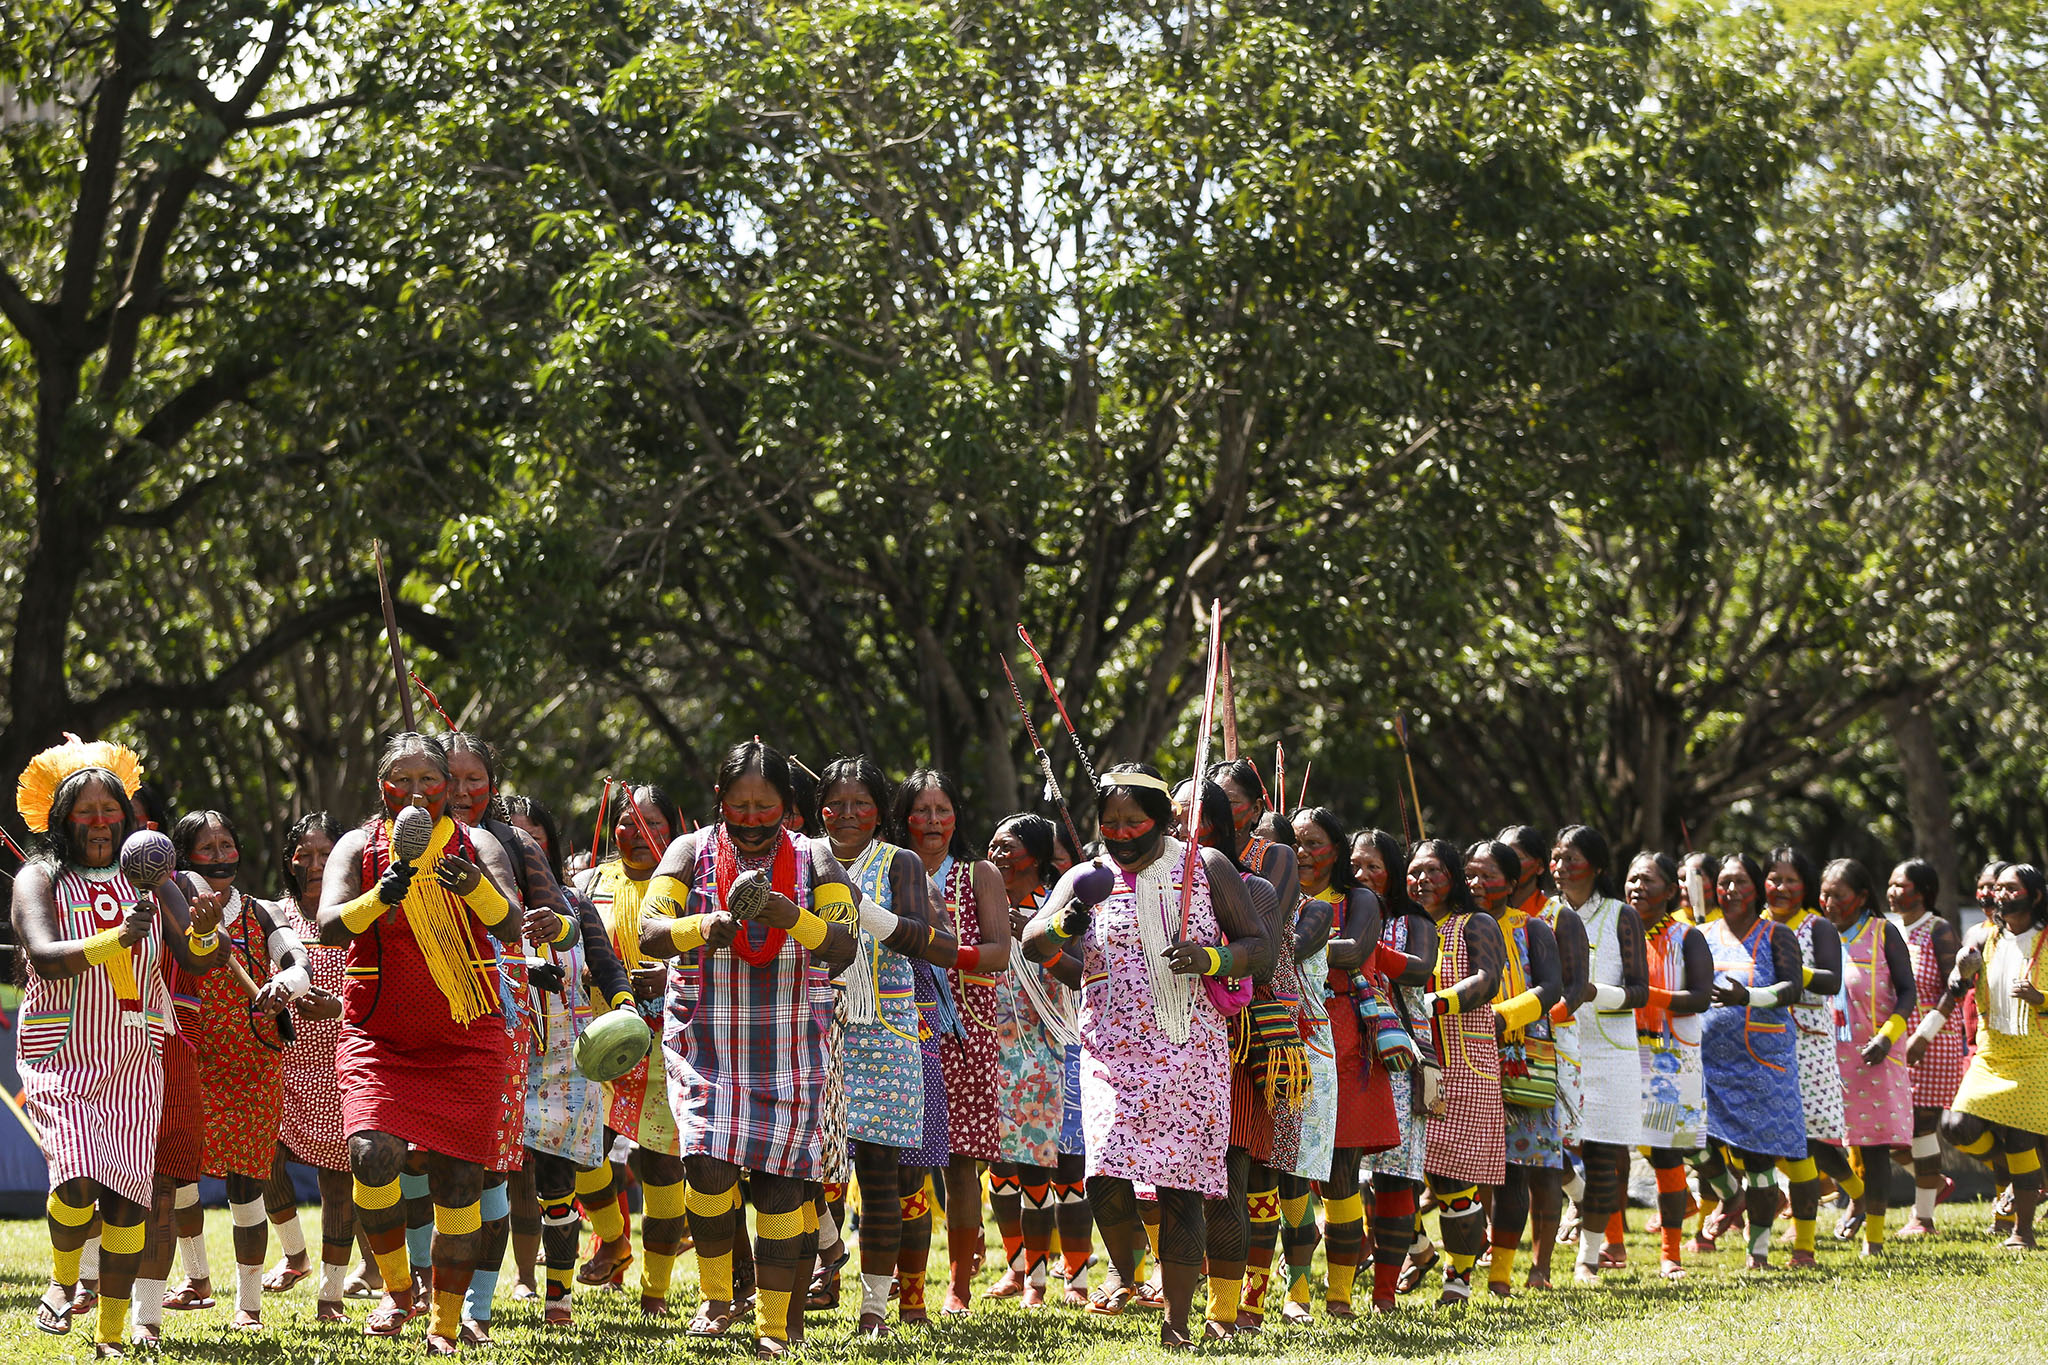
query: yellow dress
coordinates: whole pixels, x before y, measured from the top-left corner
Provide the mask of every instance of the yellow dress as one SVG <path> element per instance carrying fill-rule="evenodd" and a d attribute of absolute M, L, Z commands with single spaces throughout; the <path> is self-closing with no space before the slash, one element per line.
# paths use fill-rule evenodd
<path fill-rule="evenodd" d="M 2011 996 L 2012 985 L 2024 979 L 2042 988 L 2044 935 L 2039 927 L 2017 936 L 1994 929 L 1985 944 L 1978 993 L 1980 1028 L 1978 1048 L 1951 1107 L 1980 1119 L 2038 1135 L 2048 1134 L 2048 1031 L 2037 1009 Z"/>

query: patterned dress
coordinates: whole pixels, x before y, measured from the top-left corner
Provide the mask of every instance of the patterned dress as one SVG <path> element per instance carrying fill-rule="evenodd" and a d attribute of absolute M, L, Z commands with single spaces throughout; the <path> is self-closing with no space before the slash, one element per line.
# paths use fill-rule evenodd
<path fill-rule="evenodd" d="M 1862 922 L 1843 935 L 1843 990 L 1837 1005 L 1838 1020 L 1846 1036 L 1836 1043 L 1844 1093 L 1845 1142 L 1855 1145 L 1908 1144 L 1912 1137 L 1912 1082 L 1902 1038 L 1877 1065 L 1867 1064 L 1860 1053 L 1895 1011 L 1897 996 L 1884 948 L 1888 923 L 1882 916 L 1864 915 Z"/>
<path fill-rule="evenodd" d="M 1566 1144 L 1580 1141 L 1584 1102 L 1581 1024 L 1574 1011 L 1561 1020 L 1553 1017 L 1550 1025 L 1557 1056 L 1559 1097 L 1556 1112 L 1559 1131 Z M 1561 900 L 1545 899 L 1539 891 L 1523 903 L 1520 909 L 1526 913 L 1539 914 L 1555 933 L 1563 911 L 1569 908 Z M 1568 979 L 1565 986 L 1569 992 L 1571 983 Z"/>
<path fill-rule="evenodd" d="M 1636 1012 L 1642 1087 L 1642 1142 L 1654 1148 L 1688 1150 L 1702 1146 L 1706 1130 L 1706 1104 L 1701 1054 L 1702 1020 L 1700 1015 L 1677 1016 L 1664 1009 L 1645 1008 Z M 1684 940 L 1691 927 L 1674 913 L 1646 934 L 1650 984 L 1655 988 L 1677 993 L 1686 990 Z"/>
<path fill-rule="evenodd" d="M 204 1174 L 217 1177 L 237 1175 L 266 1179 L 274 1162 L 283 1095 L 280 1037 L 274 1015 L 251 1016 L 246 995 L 225 965 L 198 978 L 202 1022 L 195 1041 L 205 1116 Z M 224 909 L 220 931 L 229 953 L 260 989 L 273 975 L 266 935 L 246 898 L 236 889 Z"/>
<path fill-rule="evenodd" d="M 1307 1057 L 1310 1079 L 1309 1095 L 1301 1110 L 1281 1110 L 1274 1115 L 1272 1167 L 1302 1178 L 1319 1181 L 1329 1178 L 1334 1159 L 1339 1093 L 1335 1046 L 1323 984 L 1329 974 L 1326 944 L 1301 962 L 1296 962 L 1292 923 L 1283 937 L 1274 986 L 1276 996 L 1290 1001 Z M 1333 903 L 1337 894 L 1328 891 L 1312 898 Z"/>
<path fill-rule="evenodd" d="M 1505 1135 L 1505 1160 L 1510 1164 L 1535 1168 L 1561 1169 L 1564 1164 L 1564 1150 L 1554 1102 L 1541 1108 L 1504 1103 Z M 1497 1002 L 1513 999 L 1527 989 L 1530 958 L 1528 916 L 1518 911 L 1509 911 L 1501 918 L 1508 954 Z M 1525 1053 L 1525 1040 L 1547 1041 L 1550 1036 L 1550 1020 L 1541 1016 L 1502 1041 L 1502 1063 Z"/>
<path fill-rule="evenodd" d="M 161 961 L 161 969 L 171 995 L 176 1031 L 167 1033 L 163 1043 L 163 1099 L 156 1146 L 156 1176 L 183 1184 L 196 1183 L 203 1174 L 205 1151 L 205 1109 L 195 1043 L 203 1027 L 198 978 L 181 968 L 168 953 Z"/>
<path fill-rule="evenodd" d="M 683 1156 L 708 1156 L 746 1170 L 804 1180 L 820 1180 L 827 1035 L 834 1003 L 830 983 L 813 976 L 809 951 L 786 933 L 757 923 L 742 924 L 739 936 L 728 949 L 699 948 L 693 955 L 695 972 L 671 972 L 664 1037 L 670 1105 L 676 1116 Z M 720 825 L 701 841 L 690 886 L 721 909 L 735 873 L 748 870 L 767 871 L 775 889 L 801 907 L 812 908 L 810 840 L 784 832 L 773 855 L 756 866 L 735 857 Z"/>
<path fill-rule="evenodd" d="M 1436 1050 L 1442 1064 L 1446 1105 L 1444 1115 L 1427 1119 L 1425 1170 L 1430 1175 L 1482 1185 L 1499 1185 L 1505 1175 L 1505 1120 L 1496 1032 L 1497 1015 L 1490 1004 L 1435 1019 Z M 1471 974 L 1464 929 L 1473 916 L 1469 913 L 1449 913 L 1439 923 L 1440 949 L 1431 989 L 1442 991 Z"/>
<path fill-rule="evenodd" d="M 860 929 L 855 962 L 841 977 L 836 1016 L 843 1038 L 842 1072 L 848 1139 L 894 1148 L 916 1148 L 920 1143 L 924 1127 L 923 1059 L 920 1046 L 915 974 L 911 960 L 892 951 L 864 929 Z M 900 848 L 876 839 L 846 871 L 864 900 L 893 913 L 893 890 L 889 871 Z"/>
<path fill-rule="evenodd" d="M 1950 1107 L 1965 1072 L 1967 1058 L 1960 1009 L 1931 1040 L 1918 1065 L 1912 1068 L 1913 1104 L 1917 1107 L 1944 1109 Z M 1927 1011 L 1937 1002 L 1945 988 L 1932 936 L 1937 916 L 1931 911 L 1903 930 L 1909 956 L 1915 969 L 1916 1005 L 1909 1019 L 1909 1032 L 1917 1030 Z"/>
<path fill-rule="evenodd" d="M 958 1026 L 950 1006 L 941 1003 L 950 996 L 944 975 L 933 965 L 920 959 L 912 964 L 914 999 L 917 1008 L 923 1099 L 922 1130 L 917 1144 L 904 1147 L 901 1164 L 909 1167 L 934 1168 L 947 1166 L 951 1152 L 948 1100 L 940 1042 L 950 1026 Z"/>
<path fill-rule="evenodd" d="M 2038 989 L 2048 987 L 2048 970 L 2042 961 L 2048 937 L 2038 928 L 2017 935 L 1995 930 L 1983 944 L 1983 969 L 1974 994 L 1982 1010 L 1978 1046 L 1953 1103 L 1954 1110 L 2031 1134 L 2048 1136 L 2048 1032 L 2037 1009 L 2011 995 L 2014 984 L 2026 979 Z"/>
<path fill-rule="evenodd" d="M 1833 998 L 1805 989 L 1790 1012 L 1797 1034 L 1798 1073 L 1808 1139 L 1838 1145 L 1843 1141 L 1843 1083 L 1836 1053 L 1838 1035 Z M 1789 924 L 1799 939 L 1804 967 L 1810 969 L 1814 964 L 1813 939 L 1822 919 L 1809 910 L 1801 910 Z"/>
<path fill-rule="evenodd" d="M 451 1017 L 450 1003 L 434 980 L 404 908 L 392 907 L 348 944 L 343 1024 L 336 1053 L 345 1132 L 382 1131 L 427 1151 L 488 1166 L 504 1148 L 505 1094 L 514 1057 L 501 1006 L 464 1025 Z M 373 888 L 390 863 L 388 818 L 376 823 L 363 852 L 360 885 Z M 474 859 L 475 849 L 466 832 L 443 816 L 422 863 L 430 866 L 442 849 Z M 494 968 L 496 950 L 485 928 L 465 911 L 461 921 L 470 946 L 470 969 Z M 494 1005 L 498 998 L 495 969 L 483 983 Z M 414 878 L 415 892 L 433 879 Z"/>
<path fill-rule="evenodd" d="M 148 1205 L 156 1166 L 159 1117 L 164 1104 L 165 1040 L 176 1029 L 170 992 L 161 967 L 167 960 L 159 915 L 145 937 L 126 951 L 128 978 L 136 989 L 132 999 L 122 999 L 113 981 L 120 957 L 63 980 L 45 979 L 28 964 L 17 1028 L 17 1064 L 23 1087 L 22 1104 L 40 1136 L 49 1169 L 49 1189 L 82 1176 L 133 1202 Z M 67 865 L 59 869 L 53 885 L 56 937 L 76 939 L 119 926 L 138 898 L 135 889 L 114 869 L 87 874 Z"/>
<path fill-rule="evenodd" d="M 526 1148 L 565 1159 L 582 1169 L 594 1169 L 602 1158 L 605 1105 L 602 1084 L 590 1081 L 574 1064 L 575 1043 L 596 1014 L 606 1007 L 599 982 L 585 980 L 591 964 L 581 927 L 581 897 L 570 897 L 571 913 L 577 916 L 578 928 L 563 946 L 545 945 L 541 955 L 564 970 L 564 984 L 561 993 L 530 991 L 537 1045 L 528 1067 L 522 1140 Z"/>
<path fill-rule="evenodd" d="M 679 1155 L 677 1126 L 670 1107 L 664 1047 L 652 1047 L 644 1060 L 605 1087 L 608 1128 L 647 1150 L 668 1155 Z M 638 944 L 642 904 L 648 880 L 632 878 L 621 859 L 601 864 L 590 885 L 589 898 L 598 911 L 621 964 L 629 967 L 640 960 Z M 663 1030 L 664 1000 L 657 998 L 637 1002 L 643 1018 L 658 1035 Z M 674 993 L 678 971 L 696 971 L 694 962 L 670 967 L 669 992 Z"/>
<path fill-rule="evenodd" d="M 1424 1180 L 1427 1149 L 1427 1125 L 1424 1117 L 1413 1113 L 1412 1088 L 1415 1071 L 1389 1073 L 1391 1109 L 1399 1127 L 1399 1141 L 1391 1148 L 1365 1157 L 1364 1170 L 1415 1181 Z M 1399 986 L 1382 976 L 1378 981 L 1380 1009 L 1394 1010 L 1394 992 L 1398 992 L 1409 1018 L 1420 1028 L 1425 1027 L 1422 986 Z M 1381 941 L 1401 951 L 1408 952 L 1409 916 L 1398 914 L 1382 924 Z M 1328 1016 L 1333 1025 L 1344 1003 L 1331 998 Z M 1418 1046 L 1429 1048 L 1432 1043 L 1425 1029 L 1425 1036 L 1417 1039 Z M 1341 1091 L 1341 1074 L 1337 1080 Z"/>
<path fill-rule="evenodd" d="M 1578 1141 L 1634 1146 L 1641 1140 L 1641 1061 L 1632 1009 L 1597 1010 L 1590 1004 L 1581 1008 L 1575 1021 L 1582 1093 Z M 1577 908 L 1591 947 L 1590 978 L 1593 983 L 1617 986 L 1623 984 L 1623 958 L 1619 926 L 1621 902 L 1597 893 Z"/>
<path fill-rule="evenodd" d="M 997 1057 L 998 976 L 947 969 L 949 983 L 965 1034 L 942 1038 L 940 1047 L 947 1098 L 952 1155 L 991 1161 L 1002 1160 L 999 1064 Z M 982 932 L 972 874 L 974 862 L 947 858 L 937 877 L 948 919 L 962 944 L 980 943 Z"/>
<path fill-rule="evenodd" d="M 1072 1019 L 1062 1011 L 1069 1008 L 1070 992 L 1038 964 L 1021 961 L 1021 950 L 1013 946 L 1018 958 L 1000 980 L 998 987 L 998 1058 L 1001 1075 L 1002 1159 L 1047 1169 L 1057 1167 L 1065 1097 L 1065 1037 L 1076 1037 Z M 1026 975 L 1054 1017 L 1047 1018 L 1026 986 Z M 1025 909 L 1035 913 L 1037 900 L 1035 896 Z"/>
<path fill-rule="evenodd" d="M 341 1125 L 341 1099 L 334 1061 L 341 1019 L 310 1020 L 295 1016 L 296 1041 L 285 1049 L 282 1061 L 283 1090 L 278 1137 L 297 1160 L 330 1172 L 350 1170 L 348 1144 Z M 312 985 L 339 998 L 345 990 L 345 949 L 318 944 L 317 925 L 306 917 L 294 897 L 287 896 L 278 903 L 283 923 L 299 936 L 306 948 Z"/>
<path fill-rule="evenodd" d="M 1797 1049 L 1787 1008 L 1712 1004 L 1703 1018 L 1701 1051 L 1707 1101 L 1707 1132 L 1713 1140 L 1742 1151 L 1796 1159 L 1806 1154 L 1806 1137 L 1799 1084 Z M 1760 917 L 1745 939 L 1735 936 L 1718 917 L 1701 928 L 1714 960 L 1716 984 L 1735 981 L 1754 989 L 1797 978 L 1798 964 L 1775 963 L 1770 916 Z"/>
<path fill-rule="evenodd" d="M 1080 1018 L 1082 1103 L 1089 1177 L 1104 1176 L 1219 1198 L 1227 1193 L 1226 1149 L 1229 1135 L 1229 1050 L 1225 1024 L 1196 980 L 1187 1040 L 1176 1044 L 1156 1018 L 1142 915 L 1164 912 L 1174 920 L 1159 932 L 1193 942 L 1213 942 L 1219 937 L 1204 863 L 1196 859 L 1192 908 L 1185 935 L 1176 934 L 1186 851 L 1179 841 L 1167 837 L 1157 858 L 1135 880 L 1117 868 L 1116 890 L 1096 907 L 1083 943 L 1083 986 Z"/>
<path fill-rule="evenodd" d="M 1252 1081 L 1253 1064 L 1247 1047 L 1252 1014 L 1246 1008 L 1228 1019 L 1233 1050 L 1230 1147 L 1243 1149 L 1254 1164 L 1273 1165 L 1276 1116 L 1268 1106 L 1259 1088 Z M 1277 894 L 1277 888 L 1260 874 L 1272 843 L 1262 835 L 1252 835 L 1240 855 L 1247 890 L 1256 877 Z M 1253 984 L 1253 1000 L 1270 1001 L 1279 998 L 1271 981 L 1264 985 Z"/>

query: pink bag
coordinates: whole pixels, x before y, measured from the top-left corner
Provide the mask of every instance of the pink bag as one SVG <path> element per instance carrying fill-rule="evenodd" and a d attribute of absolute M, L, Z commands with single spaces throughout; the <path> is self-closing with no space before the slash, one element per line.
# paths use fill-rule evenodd
<path fill-rule="evenodd" d="M 1250 976 L 1234 980 L 1212 977 L 1203 977 L 1203 984 L 1209 1000 L 1212 1005 L 1222 1017 L 1229 1018 L 1241 1012 L 1252 998 L 1254 984 Z"/>

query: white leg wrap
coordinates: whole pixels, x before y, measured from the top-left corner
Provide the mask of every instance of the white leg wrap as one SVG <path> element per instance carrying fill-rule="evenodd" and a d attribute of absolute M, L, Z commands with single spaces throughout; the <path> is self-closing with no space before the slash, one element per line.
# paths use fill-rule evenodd
<path fill-rule="evenodd" d="M 179 1238 L 180 1259 L 187 1279 L 192 1281 L 210 1280 L 210 1267 L 203 1235 Z"/>
<path fill-rule="evenodd" d="M 199 1203 L 199 1188 L 196 1182 L 178 1186 L 174 1192 L 174 1208 L 181 1209 L 196 1207 Z"/>
<path fill-rule="evenodd" d="M 138 1277 L 134 1280 L 131 1292 L 131 1312 L 136 1326 L 161 1327 L 164 1312 L 163 1301 L 166 1290 L 166 1281 L 162 1279 L 146 1280 Z"/>
<path fill-rule="evenodd" d="M 79 1275 L 82 1280 L 97 1281 L 99 1277 L 101 1244 L 100 1236 L 95 1234 L 84 1243 L 81 1249 L 79 1268 Z"/>
<path fill-rule="evenodd" d="M 1937 1134 L 1916 1135 L 1911 1142 L 1911 1154 L 1916 1161 L 1940 1156 L 1940 1140 Z"/>
<path fill-rule="evenodd" d="M 229 1207 L 233 1224 L 237 1229 L 263 1226 L 267 1220 L 267 1214 L 262 1198 L 242 1203 L 231 1203 Z"/>
<path fill-rule="evenodd" d="M 1579 1264 L 1598 1269 L 1604 1238 L 1604 1228 L 1596 1228 L 1582 1225 L 1579 1237 L 1577 1260 Z"/>
<path fill-rule="evenodd" d="M 347 1264 L 331 1264 L 322 1262 L 321 1271 L 321 1286 L 319 1292 L 319 1302 L 328 1303 L 338 1303 L 343 1301 L 345 1296 L 344 1288 L 349 1268 Z"/>
<path fill-rule="evenodd" d="M 276 1233 L 280 1250 L 287 1256 L 295 1257 L 304 1254 L 307 1248 L 303 1227 L 296 1209 L 283 1220 L 275 1223 Z"/>
<path fill-rule="evenodd" d="M 252 1266 L 237 1264 L 237 1310 L 260 1315 L 263 1294 L 262 1287 L 263 1268 L 260 1264 Z"/>
<path fill-rule="evenodd" d="M 892 1277 L 888 1274 L 871 1274 L 863 1273 L 861 1277 L 862 1291 L 860 1312 L 862 1316 L 886 1317 L 888 1297 Z"/>

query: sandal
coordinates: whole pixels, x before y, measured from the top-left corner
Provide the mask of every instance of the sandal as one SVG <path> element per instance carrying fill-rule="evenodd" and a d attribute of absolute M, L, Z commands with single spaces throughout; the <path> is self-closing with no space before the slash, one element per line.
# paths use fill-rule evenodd
<path fill-rule="evenodd" d="M 1844 1212 L 1838 1221 L 1834 1230 L 1834 1237 L 1838 1240 L 1853 1240 L 1865 1224 L 1865 1214 L 1860 1199 L 1852 1204 L 1848 1210 Z"/>
<path fill-rule="evenodd" d="M 1403 1266 L 1397 1280 L 1397 1292 L 1403 1294 L 1411 1293 L 1420 1287 L 1427 1275 L 1441 1260 L 1440 1254 L 1433 1246 L 1425 1260 L 1419 1261 L 1409 1260 Z"/>
<path fill-rule="evenodd" d="M 404 1328 L 414 1315 L 413 1306 L 390 1301 L 381 1303 L 369 1313 L 364 1324 L 364 1336 L 378 1338 L 395 1338 L 401 1335 Z"/>
<path fill-rule="evenodd" d="M 345 1304 L 341 1302 L 329 1301 L 316 1302 L 316 1311 L 314 1317 L 315 1323 L 331 1323 L 348 1321 Z"/>
<path fill-rule="evenodd" d="M 361 1273 L 353 1273 L 345 1280 L 343 1288 L 344 1299 L 373 1299 L 381 1297 L 382 1292 L 381 1287 L 372 1284 Z"/>
<path fill-rule="evenodd" d="M 840 1256 L 831 1262 L 822 1264 L 810 1281 L 806 1299 L 806 1311 L 829 1311 L 837 1308 L 840 1300 L 843 1271 L 850 1258 L 850 1251 L 843 1250 Z"/>
<path fill-rule="evenodd" d="M 81 1284 L 77 1292 L 71 1300 L 70 1313 L 73 1318 L 88 1317 L 95 1314 L 100 1298 L 97 1288 Z"/>
<path fill-rule="evenodd" d="M 66 1335 L 71 1331 L 72 1299 L 60 1286 L 52 1284 L 37 1305 L 34 1315 L 34 1324 L 37 1329 L 51 1335 Z"/>
<path fill-rule="evenodd" d="M 1196 1348 L 1193 1339 L 1185 1332 L 1162 1323 L 1159 1344 L 1162 1350 L 1182 1352 L 1191 1352 Z"/>
<path fill-rule="evenodd" d="M 1125 1286 L 1104 1286 L 1088 1299 L 1085 1311 L 1091 1315 L 1113 1317 L 1122 1315 L 1136 1298 L 1136 1292 Z"/>
<path fill-rule="evenodd" d="M 691 1337 L 708 1339 L 726 1337 L 741 1316 L 730 1303 L 724 1310 L 713 1309 L 711 1300 L 701 1303 L 697 1312 L 685 1329 L 685 1334 Z"/>
<path fill-rule="evenodd" d="M 488 1323 L 469 1319 L 463 1321 L 459 1330 L 459 1339 L 461 1344 L 467 1346 L 485 1347 L 496 1345 L 490 1333 Z"/>
<path fill-rule="evenodd" d="M 618 1287 L 622 1285 L 625 1271 L 633 1262 L 634 1256 L 629 1242 L 622 1238 L 623 1244 L 611 1260 L 604 1260 L 595 1254 L 577 1271 L 576 1282 L 593 1287 Z"/>
<path fill-rule="evenodd" d="M 165 1294 L 162 1307 L 169 1311 L 193 1311 L 211 1309 L 216 1306 L 216 1301 L 210 1293 L 202 1293 L 195 1288 L 192 1282 L 188 1281 Z"/>
<path fill-rule="evenodd" d="M 1290 1300 L 1283 1305 L 1281 1317 L 1284 1323 L 1291 1325 L 1307 1325 L 1313 1323 L 1313 1312 L 1307 1305 L 1295 1302 Z"/>
<path fill-rule="evenodd" d="M 264 1293 L 271 1294 L 287 1292 L 299 1282 L 309 1277 L 311 1273 L 310 1266 L 302 1268 L 290 1265 L 289 1261 L 282 1261 L 263 1278 L 262 1287 Z"/>
<path fill-rule="evenodd" d="M 117 1343 L 96 1342 L 93 1349 L 95 1358 L 102 1359 L 123 1358 L 127 1355 L 125 1347 Z"/>
<path fill-rule="evenodd" d="M 1136 1288 L 1133 1306 L 1150 1311 L 1163 1311 L 1167 1305 L 1163 1290 L 1160 1284 L 1148 1281 Z"/>
<path fill-rule="evenodd" d="M 1203 1339 L 1207 1341 L 1227 1341 L 1237 1334 L 1235 1327 L 1218 1321 L 1205 1319 L 1201 1330 Z"/>
<path fill-rule="evenodd" d="M 424 1339 L 424 1348 L 427 1355 L 435 1357 L 453 1357 L 459 1355 L 459 1340 L 430 1333 Z"/>
<path fill-rule="evenodd" d="M 892 1329 L 884 1317 L 874 1314 L 863 1314 L 859 1320 L 855 1334 L 856 1338 L 875 1339 L 883 1339 L 892 1335 Z"/>

